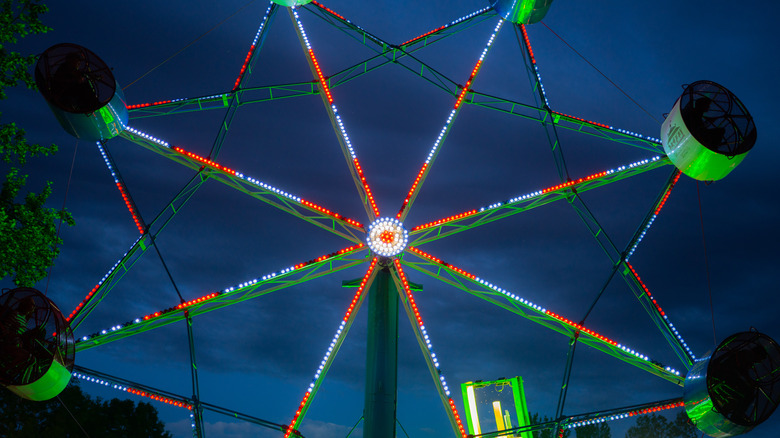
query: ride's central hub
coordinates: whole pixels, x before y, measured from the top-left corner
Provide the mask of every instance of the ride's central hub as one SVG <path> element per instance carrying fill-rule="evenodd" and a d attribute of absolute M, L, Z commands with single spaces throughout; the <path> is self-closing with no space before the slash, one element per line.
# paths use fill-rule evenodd
<path fill-rule="evenodd" d="M 369 226 L 367 239 L 367 243 L 369 247 L 375 254 L 386 257 L 392 257 L 401 253 L 405 248 L 408 242 L 408 233 L 399 220 L 392 218 L 378 218 Z"/>

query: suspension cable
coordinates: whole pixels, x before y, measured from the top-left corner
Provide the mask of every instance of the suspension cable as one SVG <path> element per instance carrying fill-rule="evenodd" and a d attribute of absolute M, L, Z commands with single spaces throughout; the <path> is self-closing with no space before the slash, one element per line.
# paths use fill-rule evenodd
<path fill-rule="evenodd" d="M 71 165 L 65 191 L 61 212 L 60 220 L 57 229 L 54 242 L 54 251 L 56 254 L 57 247 L 57 243 L 59 239 L 60 231 L 64 216 L 67 198 L 69 192 L 69 188 L 71 183 L 79 141 L 80 140 L 76 139 Z M 46 297 L 50 281 L 51 273 L 53 264 L 48 267 L 47 279 L 45 288 L 43 293 Z"/>
<path fill-rule="evenodd" d="M 704 226 L 703 218 L 703 214 L 700 191 L 699 188 L 699 181 L 696 182 L 698 203 L 700 216 L 700 221 L 704 254 L 705 268 L 708 292 L 711 311 L 711 315 L 714 345 L 717 345 L 717 339 L 715 325 L 713 300 L 708 259 Z"/>
<path fill-rule="evenodd" d="M 573 51 L 608 81 L 618 90 L 649 116 L 657 123 L 660 125 L 662 123 L 627 93 L 613 81 L 608 77 L 584 56 L 553 30 L 545 23 L 542 21 L 541 23 L 551 32 L 557 37 L 567 46 Z"/>
<path fill-rule="evenodd" d="M 87 438 L 90 438 L 89 435 L 83 427 L 70 410 L 65 404 L 62 400 L 58 394 L 56 397 L 59 401 L 62 406 L 70 415 L 76 423 Z"/>
<path fill-rule="evenodd" d="M 224 19 L 207 31 L 199 36 L 170 56 L 124 87 L 122 88 L 123 92 L 125 90 L 146 76 L 172 59 L 210 33 L 218 28 L 227 21 L 236 15 L 251 4 L 255 2 L 255 0 L 251 0 L 242 6 L 232 14 Z"/>

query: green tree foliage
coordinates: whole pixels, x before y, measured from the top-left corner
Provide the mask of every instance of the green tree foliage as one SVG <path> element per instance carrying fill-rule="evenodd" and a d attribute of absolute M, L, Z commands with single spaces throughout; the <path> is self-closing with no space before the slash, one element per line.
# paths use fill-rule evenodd
<path fill-rule="evenodd" d="M 610 428 L 607 422 L 603 422 L 601 423 L 593 424 L 581 426 L 575 429 L 575 434 L 576 438 L 612 438 Z"/>
<path fill-rule="evenodd" d="M 44 206 L 52 191 L 50 182 L 37 194 L 23 190 L 28 178 L 21 171 L 28 158 L 55 153 L 57 149 L 55 145 L 43 146 L 27 143 L 25 131 L 12 122 L 0 124 L 0 157 L 7 171 L 0 192 L 0 278 L 11 277 L 17 286 L 31 286 L 46 275 L 46 271 L 58 253 L 57 245 L 62 241 L 57 235 L 57 222 L 61 220 L 72 226 L 73 220 L 68 211 L 58 211 Z M 24 55 L 9 50 L 8 46 L 17 43 L 19 39 L 34 34 L 46 33 L 50 29 L 41 22 L 39 16 L 47 11 L 47 7 L 36 0 L 0 0 L 0 100 L 6 99 L 6 88 L 22 85 L 34 90 L 35 84 L 29 69 L 35 62 L 35 55 Z"/>
<path fill-rule="evenodd" d="M 9 438 L 72 437 L 84 437 L 85 433 L 91 437 L 104 437 L 133 438 L 137 437 L 170 438 L 171 434 L 165 430 L 164 424 L 159 420 L 157 410 L 149 403 L 115 399 L 104 401 L 99 398 L 94 399 L 83 393 L 77 385 L 70 385 L 56 398 L 42 402 L 35 402 L 22 399 L 5 389 L 0 390 L 0 436 Z"/>
<path fill-rule="evenodd" d="M 640 416 L 637 419 L 636 425 L 631 427 L 626 433 L 625 438 L 697 438 L 700 436 L 697 429 L 690 421 L 684 411 L 680 411 L 672 422 L 662 415 L 652 414 Z"/>
<path fill-rule="evenodd" d="M 551 429 L 547 429 L 539 431 L 533 431 L 533 438 L 557 438 L 558 436 L 555 430 Z M 531 424 L 538 424 L 542 423 L 553 422 L 554 420 L 546 416 L 541 416 L 537 413 L 533 413 L 530 417 Z M 563 433 L 563 438 L 569 438 L 571 431 L 570 429 L 565 429 Z"/>

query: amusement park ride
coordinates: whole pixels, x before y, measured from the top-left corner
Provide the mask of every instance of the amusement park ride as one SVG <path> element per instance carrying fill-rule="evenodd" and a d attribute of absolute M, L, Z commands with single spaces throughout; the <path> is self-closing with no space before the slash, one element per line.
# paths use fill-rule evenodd
<path fill-rule="evenodd" d="M 315 0 L 273 0 L 269 5 L 234 84 L 212 95 L 129 105 L 110 68 L 92 51 L 74 44 L 56 44 L 41 55 L 35 70 L 37 86 L 60 124 L 70 135 L 96 144 L 141 235 L 67 317 L 46 296 L 32 289 L 18 288 L 0 296 L 3 331 L 0 382 L 19 396 L 37 401 L 55 397 L 74 376 L 189 410 L 195 436 L 204 436 L 202 412 L 215 411 L 279 431 L 280 437 L 301 436 L 300 427 L 363 303 L 367 301 L 368 326 L 363 437 L 396 437 L 399 310 L 408 317 L 455 436 L 527 436 L 530 430 L 551 429 L 559 431 L 633 415 L 684 406 L 691 421 L 704 433 L 718 438 L 747 433 L 771 415 L 780 399 L 780 348 L 771 338 L 754 330 L 727 336 L 714 351 L 696 357 L 629 261 L 681 177 L 704 181 L 722 180 L 742 161 L 756 142 L 756 128 L 745 106 L 726 88 L 709 80 L 690 83 L 677 100 L 655 138 L 557 112 L 549 105 L 526 27 L 541 21 L 553 0 L 494 0 L 481 9 L 398 45 L 385 41 Z M 182 298 L 171 306 L 95 333 L 80 333 L 79 328 L 145 252 L 156 247 L 156 239 L 193 194 L 207 181 L 214 180 L 348 241 L 346 247 L 240 284 L 190 300 Z M 663 365 L 578 321 L 572 320 L 441 259 L 422 245 L 561 200 L 572 205 L 613 266 L 607 284 L 622 278 L 682 364 L 681 370 Z M 344 284 L 356 289 L 297 408 L 291 407 L 290 418 L 277 423 L 222 408 L 200 399 L 191 322 L 199 315 L 360 265 L 365 266 L 362 277 Z M 549 423 L 529 424 L 525 407 L 501 418 L 498 408 L 495 423 L 479 423 L 472 389 L 463 388 L 465 412 L 459 410 L 436 353 L 414 293 L 421 289 L 406 276 L 409 271 L 417 271 L 570 338 L 569 356 L 556 417 Z M 419 225 L 406 220 L 463 106 L 475 105 L 508 113 L 544 129 L 557 167 L 559 184 Z M 351 218 L 222 164 L 219 154 L 236 112 L 248 101 L 257 102 L 320 95 L 367 217 Z M 380 211 L 359 158 L 362 146 L 352 144 L 346 128 L 350 121 L 338 111 L 336 87 L 378 69 L 398 65 L 412 65 L 419 77 L 451 95 L 451 106 L 442 113 L 443 124 L 428 151 L 420 156 L 421 166 L 395 212 Z M 174 323 L 187 325 L 193 372 L 193 396 L 183 396 L 80 367 L 76 353 Z M 562 415 L 575 345 L 581 343 L 680 387 L 680 395 L 673 399 L 576 415 Z M 135 144 L 195 171 L 196 175 L 152 222 L 143 219 L 105 143 Z M 669 172 L 669 177 L 627 245 L 613 241 L 584 204 L 581 193 L 648 172 Z M 537 103 L 522 103 L 481 93 L 471 87 L 500 31 L 517 33 Z M 281 25 L 288 14 L 311 71 L 312 80 L 280 86 L 246 86 L 271 24 Z M 209 155 L 203 156 L 138 129 L 134 119 L 221 108 L 226 113 Z M 591 175 L 570 176 L 559 143 L 559 131 L 574 131 L 647 152 L 647 158 Z M 413 55 L 465 28 L 486 23 L 494 27 L 465 82 L 460 86 Z M 375 53 L 359 64 L 338 72 L 325 71 L 318 60 L 316 43 L 307 36 L 304 9 L 359 41 Z M 517 394 L 520 380 L 511 380 Z"/>

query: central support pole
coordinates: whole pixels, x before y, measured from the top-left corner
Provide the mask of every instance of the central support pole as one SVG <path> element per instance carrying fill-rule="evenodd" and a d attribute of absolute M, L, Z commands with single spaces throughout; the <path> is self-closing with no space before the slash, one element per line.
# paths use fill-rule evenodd
<path fill-rule="evenodd" d="M 399 297 L 396 291 L 392 290 L 393 284 L 389 269 L 386 265 L 378 273 L 369 291 L 368 336 L 367 342 L 364 426 L 363 437 L 368 438 L 395 438 L 397 389 L 397 353 Z"/>

